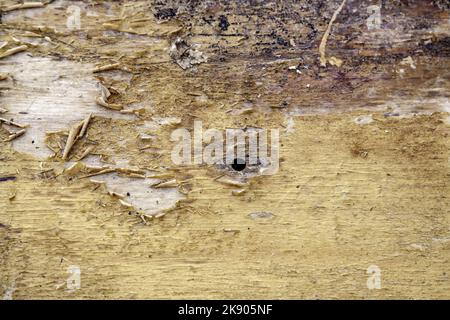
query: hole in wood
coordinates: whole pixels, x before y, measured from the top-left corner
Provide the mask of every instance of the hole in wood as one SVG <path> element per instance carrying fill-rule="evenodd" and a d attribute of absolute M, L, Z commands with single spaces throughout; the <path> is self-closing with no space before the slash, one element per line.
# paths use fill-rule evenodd
<path fill-rule="evenodd" d="M 235 171 L 241 171 L 245 169 L 246 167 L 246 165 L 245 160 L 237 158 L 236 158 L 231 166 Z"/>

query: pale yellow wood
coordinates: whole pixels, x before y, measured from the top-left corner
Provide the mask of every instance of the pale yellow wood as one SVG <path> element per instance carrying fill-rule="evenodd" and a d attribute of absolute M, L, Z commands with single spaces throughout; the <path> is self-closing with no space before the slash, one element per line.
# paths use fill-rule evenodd
<path fill-rule="evenodd" d="M 202 2 L 191 6 L 172 1 L 160 6 L 151 1 L 131 1 L 123 5 L 113 1 L 54 1 L 37 8 L 18 8 L 2 15 L 0 55 L 24 44 L 28 49 L 0 58 L 0 73 L 9 75 L 0 81 L 2 118 L 28 126 L 24 135 L 2 142 L 18 129 L 3 123 L 0 137 L 0 297 L 16 299 L 193 298 L 237 299 L 360 298 L 448 299 L 450 290 L 450 195 L 449 8 L 445 1 L 390 2 L 382 8 L 382 27 L 368 31 L 366 3 L 347 2 L 334 20 L 326 45 L 326 58 L 342 59 L 342 65 L 320 66 L 319 43 L 341 1 L 325 1 L 323 6 L 307 1 L 266 2 L 258 6 Z M 280 130 L 280 169 L 276 175 L 240 176 L 228 167 L 200 165 L 181 167 L 172 163 L 170 135 L 175 128 L 194 128 L 194 120 L 202 121 L 204 129 L 255 127 Z M 90 121 L 68 152 L 68 161 L 61 160 L 69 129 L 89 116 Z M 95 104 L 104 86 L 111 94 L 104 103 L 122 105 L 125 113 Z M 67 283 L 70 267 L 80 268 L 80 288 L 71 290 Z M 368 287 L 372 268 L 380 269 L 381 289 Z M 68 9 L 71 4 L 80 8 L 80 30 L 74 29 L 76 8 Z M 223 175 L 245 182 L 223 184 Z M 19 2 L 4 1 L 4 9 Z"/>

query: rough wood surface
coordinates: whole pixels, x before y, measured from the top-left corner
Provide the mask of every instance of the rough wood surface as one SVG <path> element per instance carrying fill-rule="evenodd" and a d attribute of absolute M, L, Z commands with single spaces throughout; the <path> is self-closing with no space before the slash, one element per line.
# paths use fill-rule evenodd
<path fill-rule="evenodd" d="M 448 1 L 346 1 L 331 26 L 326 45 L 327 66 L 321 67 L 319 47 L 331 19 L 343 1 L 83 1 L 47 1 L 35 8 L 17 7 L 18 1 L 1 1 L 0 48 L 0 117 L 26 126 L 23 134 L 8 141 L 19 130 L 3 122 L 0 131 L 0 294 L 6 299 L 148 298 L 285 299 L 308 298 L 423 298 L 450 299 L 450 116 L 450 25 Z M 264 176 L 237 173 L 227 166 L 177 166 L 172 163 L 170 133 L 176 128 L 193 128 L 195 120 L 201 120 L 204 127 L 221 129 L 254 127 L 281 130 L 280 169 L 276 175 Z M 63 161 L 64 147 L 71 129 L 92 114 L 84 135 L 77 137 Z M 368 288 L 368 269 L 375 266 L 381 271 L 381 288 Z M 216 178 L 224 174 L 246 181 L 242 193 Z M 81 287 L 70 290 L 68 268 L 75 266 L 81 271 Z M 372 5 L 380 7 L 381 26 L 368 29 Z M 76 12 L 80 12 L 80 29 L 76 28 Z M 156 188 L 161 182 L 170 188 Z"/>

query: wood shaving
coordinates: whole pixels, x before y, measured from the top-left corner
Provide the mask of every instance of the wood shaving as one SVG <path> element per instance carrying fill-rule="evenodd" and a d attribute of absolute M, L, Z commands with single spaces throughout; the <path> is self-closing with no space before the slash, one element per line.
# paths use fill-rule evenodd
<path fill-rule="evenodd" d="M 122 110 L 122 106 L 117 104 L 111 104 L 107 102 L 107 100 L 111 95 L 111 94 L 108 88 L 102 84 L 100 82 L 99 84 L 101 91 L 101 93 L 99 97 L 96 98 L 96 102 L 97 104 L 106 108 L 119 111 Z"/>
<path fill-rule="evenodd" d="M 98 67 L 93 70 L 94 74 L 95 73 L 106 71 L 114 70 L 120 67 L 120 64 L 118 63 L 113 63 L 115 64 L 110 64 Z"/>
<path fill-rule="evenodd" d="M 79 139 L 83 137 L 86 134 L 88 126 L 89 126 L 90 121 L 92 117 L 92 113 L 90 114 L 89 114 L 83 122 L 83 125 L 79 133 L 78 137 Z"/>
<path fill-rule="evenodd" d="M 41 2 L 27 2 L 20 4 L 12 5 L 3 9 L 2 10 L 2 11 L 6 12 L 22 9 L 24 9 L 39 8 L 44 7 L 45 4 Z"/>
<path fill-rule="evenodd" d="M 323 36 L 319 47 L 320 59 L 320 63 L 322 67 L 326 66 L 327 62 L 332 59 L 327 59 L 326 56 L 326 46 L 329 35 L 331 31 L 332 26 L 337 17 L 345 5 L 346 1 L 347 0 L 343 0 L 341 4 L 334 13 Z M 336 60 L 332 62 L 336 63 Z"/>
<path fill-rule="evenodd" d="M 134 208 L 134 206 L 127 202 L 121 199 L 119 199 L 119 203 L 123 206 L 129 208 Z"/>
<path fill-rule="evenodd" d="M 228 185 L 242 188 L 243 187 L 247 186 L 247 183 L 235 180 L 231 178 L 226 176 L 223 176 L 215 180 L 221 183 Z"/>
<path fill-rule="evenodd" d="M 3 140 L 3 142 L 9 142 L 23 135 L 26 131 L 26 129 L 21 129 L 23 130 L 20 130 L 10 135 L 9 136 L 7 139 Z"/>
<path fill-rule="evenodd" d="M 171 188 L 178 187 L 179 185 L 179 183 L 175 180 L 177 179 L 172 179 L 172 180 L 161 182 L 151 186 L 154 188 Z"/>
<path fill-rule="evenodd" d="M 95 148 L 94 146 L 88 146 L 84 151 L 77 159 L 77 161 L 79 161 L 83 159 L 89 155 Z"/>
<path fill-rule="evenodd" d="M 22 129 L 27 127 L 28 126 L 17 123 L 13 121 L 2 118 L 0 118 L 0 123 L 2 123 L 13 126 L 20 128 L 22 128 Z"/>
<path fill-rule="evenodd" d="M 66 160 L 73 146 L 77 140 L 77 137 L 84 123 L 84 121 L 83 121 L 76 124 L 70 129 L 68 138 L 67 139 L 66 143 L 62 157 L 63 160 Z"/>
<path fill-rule="evenodd" d="M 26 45 L 22 45 L 11 49 L 6 50 L 4 53 L 0 54 L 0 59 L 5 57 L 10 56 L 17 53 L 24 51 L 28 49 L 28 46 Z"/>

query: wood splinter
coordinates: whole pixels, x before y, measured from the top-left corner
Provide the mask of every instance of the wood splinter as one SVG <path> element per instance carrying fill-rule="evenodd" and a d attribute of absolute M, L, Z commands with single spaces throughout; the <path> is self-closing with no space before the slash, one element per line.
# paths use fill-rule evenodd
<path fill-rule="evenodd" d="M 101 94 L 100 96 L 96 98 L 96 103 L 106 108 L 114 110 L 119 111 L 123 109 L 121 105 L 115 104 L 111 104 L 107 102 L 107 100 L 110 96 L 111 94 L 108 88 L 107 88 L 102 84 L 100 83 Z"/>
<path fill-rule="evenodd" d="M 154 188 L 171 188 L 178 187 L 179 185 L 179 183 L 175 180 L 177 179 L 172 179 L 172 180 L 161 182 L 151 186 Z"/>
<path fill-rule="evenodd" d="M 2 118 L 0 118 L 0 123 L 4 123 L 4 124 L 17 127 L 22 129 L 27 128 L 27 125 L 22 125 L 17 123 L 13 121 Z"/>
<path fill-rule="evenodd" d="M 112 191 L 108 191 L 108 193 L 110 196 L 115 197 L 121 199 L 125 198 L 125 195 Z"/>
<path fill-rule="evenodd" d="M 3 9 L 4 12 L 12 11 L 22 9 L 40 8 L 44 7 L 44 3 L 40 2 L 25 2 L 21 4 L 12 5 Z"/>
<path fill-rule="evenodd" d="M 21 129 L 23 130 L 20 130 L 10 135 L 9 136 L 8 138 L 3 140 L 3 142 L 8 142 L 12 141 L 17 138 L 23 135 L 26 131 L 26 129 Z"/>
<path fill-rule="evenodd" d="M 70 129 L 69 133 L 63 153 L 62 159 L 65 160 L 67 159 L 70 152 L 73 146 L 77 140 L 78 135 L 84 123 L 84 121 L 83 121 L 76 124 Z"/>
<path fill-rule="evenodd" d="M 106 182 L 104 181 L 92 179 L 89 181 L 95 184 L 104 185 L 106 185 Z"/>
<path fill-rule="evenodd" d="M 100 171 L 91 173 L 90 173 L 86 175 L 80 177 L 80 179 L 82 179 L 91 177 L 104 174 L 115 172 L 115 169 L 113 168 L 107 168 Z"/>
<path fill-rule="evenodd" d="M 123 206 L 129 208 L 134 208 L 134 206 L 127 202 L 122 200 L 123 199 L 119 199 L 119 203 Z"/>
<path fill-rule="evenodd" d="M 79 139 L 83 137 L 86 134 L 88 126 L 89 126 L 90 121 L 92 117 L 92 113 L 90 113 L 83 122 L 83 124 L 78 136 Z"/>
<path fill-rule="evenodd" d="M 25 50 L 28 49 L 28 46 L 24 45 L 22 45 L 20 46 L 6 50 L 4 53 L 0 54 L 0 59 L 17 53 Z"/>
<path fill-rule="evenodd" d="M 346 1 L 347 0 L 343 0 L 341 4 L 338 8 L 334 13 L 323 36 L 319 47 L 320 59 L 320 63 L 322 67 L 325 67 L 328 61 L 331 65 L 335 65 L 339 67 L 342 65 L 342 60 L 339 59 L 334 57 L 328 58 L 326 56 L 326 46 L 329 35 L 331 31 L 332 26 L 337 17 L 345 5 Z"/>
<path fill-rule="evenodd" d="M 95 147 L 91 145 L 92 146 L 88 146 L 84 151 L 77 159 L 77 161 L 79 161 L 83 159 L 89 155 L 95 148 Z"/>
<path fill-rule="evenodd" d="M 117 69 L 120 65 L 119 63 L 113 63 L 115 64 L 110 64 L 98 67 L 96 67 L 93 71 L 93 73 L 96 73 L 106 71 Z"/>
<path fill-rule="evenodd" d="M 234 180 L 229 177 L 225 176 L 223 176 L 215 180 L 218 182 L 231 186 L 242 188 L 248 185 L 247 184 L 247 183 L 239 181 Z"/>

